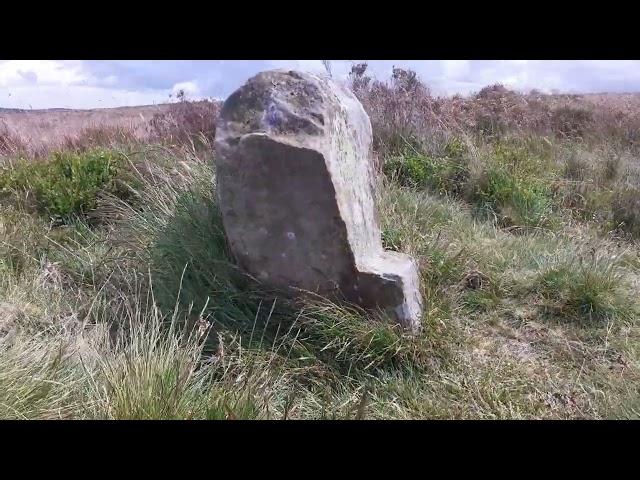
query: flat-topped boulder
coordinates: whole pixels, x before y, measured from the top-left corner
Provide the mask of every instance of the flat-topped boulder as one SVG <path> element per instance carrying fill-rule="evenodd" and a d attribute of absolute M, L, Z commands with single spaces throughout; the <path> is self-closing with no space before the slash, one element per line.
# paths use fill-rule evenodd
<path fill-rule="evenodd" d="M 217 126 L 215 146 L 218 192 L 223 223 L 230 248 L 239 266 L 265 284 L 293 291 L 305 290 L 327 296 L 339 296 L 369 309 L 383 309 L 396 321 L 412 331 L 419 331 L 422 306 L 417 267 L 412 258 L 404 254 L 383 250 L 374 197 L 374 175 L 370 152 L 372 133 L 369 118 L 357 98 L 346 88 L 325 77 L 295 71 L 275 70 L 257 74 L 227 99 L 223 106 Z"/>

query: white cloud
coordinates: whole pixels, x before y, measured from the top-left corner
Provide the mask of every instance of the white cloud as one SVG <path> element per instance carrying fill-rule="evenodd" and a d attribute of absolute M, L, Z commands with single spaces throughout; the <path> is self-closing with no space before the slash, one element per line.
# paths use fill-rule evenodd
<path fill-rule="evenodd" d="M 443 66 L 444 76 L 452 80 L 459 80 L 466 79 L 469 74 L 471 70 L 470 61 L 466 60 L 446 60 L 442 62 Z"/>
<path fill-rule="evenodd" d="M 69 85 L 87 82 L 90 78 L 82 69 L 81 63 L 75 62 L 66 62 L 46 60 L 11 60 L 0 62 L 0 87 L 20 86 L 27 82 L 35 82 L 42 85 Z"/>
<path fill-rule="evenodd" d="M 93 86 L 78 85 L 72 86 L 49 86 L 34 87 L 28 86 L 13 87 L 8 90 L 0 87 L 0 108 L 40 109 L 49 108 L 65 108 L 80 109 L 103 108 L 109 107 L 147 105 L 167 102 L 170 91 L 166 90 L 148 90 L 134 91 Z"/>
<path fill-rule="evenodd" d="M 199 87 L 196 82 L 192 81 L 188 81 L 182 82 L 177 83 L 172 87 L 171 91 L 174 96 L 179 92 L 183 90 L 187 97 L 188 98 L 197 98 L 201 97 L 201 92 Z"/>
<path fill-rule="evenodd" d="M 291 62 L 294 64 L 293 68 L 306 71 L 318 73 L 322 73 L 326 71 L 325 67 L 321 60 L 298 60 Z M 330 61 L 331 64 L 336 63 Z M 282 63 L 288 63 L 287 61 Z"/>
<path fill-rule="evenodd" d="M 97 61 L 9 60 L 0 62 L 0 107 L 29 108 L 87 108 L 165 102 L 170 95 L 183 88 L 190 98 L 210 97 L 225 98 L 249 78 L 262 70 L 276 68 L 297 69 L 315 72 L 325 71 L 321 60 L 187 61 Z M 640 92 L 640 60 L 612 61 L 600 60 L 588 61 L 500 60 L 375 60 L 368 62 L 370 74 L 381 80 L 388 80 L 394 67 L 414 69 L 435 94 L 471 93 L 491 84 L 502 83 L 519 90 L 538 89 L 544 91 L 556 90 L 570 92 Z M 354 61 L 337 60 L 331 62 L 333 77 L 340 80 L 346 78 Z"/>
<path fill-rule="evenodd" d="M 102 84 L 105 85 L 109 86 L 117 84 L 118 80 L 117 76 L 113 75 L 110 75 L 102 79 Z"/>

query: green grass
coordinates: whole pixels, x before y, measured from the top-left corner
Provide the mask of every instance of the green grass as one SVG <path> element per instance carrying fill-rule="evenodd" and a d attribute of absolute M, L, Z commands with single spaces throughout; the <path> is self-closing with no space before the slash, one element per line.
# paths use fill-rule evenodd
<path fill-rule="evenodd" d="M 458 139 L 454 137 L 444 144 L 442 151 L 434 155 L 424 153 L 407 143 L 399 156 L 388 159 L 383 166 L 385 174 L 404 186 L 430 190 L 443 195 L 459 195 L 463 193 L 464 186 L 469 177 L 469 173 L 466 158 L 467 153 L 465 145 Z"/>
<path fill-rule="evenodd" d="M 486 209 L 489 213 L 498 215 L 499 224 L 506 226 L 542 226 L 546 224 L 551 213 L 552 202 L 549 188 L 543 181 L 512 173 L 502 166 L 491 167 L 485 172 L 486 176 L 476 192 L 478 206 L 482 209 Z"/>
<path fill-rule="evenodd" d="M 131 193 L 124 181 L 126 177 L 126 159 L 123 154 L 112 150 L 93 149 L 82 153 L 67 151 L 54 153 L 48 161 L 40 162 L 18 161 L 16 165 L 0 170 L 0 193 L 13 196 L 17 195 L 26 197 L 33 196 L 36 208 L 42 213 L 57 219 L 68 220 L 74 216 L 88 215 L 96 206 L 98 193 L 102 190 L 125 198 Z"/>
<path fill-rule="evenodd" d="M 574 216 L 549 185 L 567 174 L 554 150 L 534 138 L 504 144 L 488 143 L 470 149 L 454 140 L 427 154 L 405 153 L 401 180 L 393 173 L 376 187 L 384 247 L 414 255 L 419 265 L 425 304 L 422 335 L 411 337 L 373 313 L 312 296 L 294 299 L 255 283 L 236 268 L 229 256 L 219 215 L 212 159 L 201 153 L 150 148 L 123 159 L 126 169 L 108 153 L 70 154 L 51 172 L 42 166 L 8 165 L 3 173 L 6 194 L 0 207 L 0 417 L 5 418 L 191 419 L 388 418 L 637 418 L 640 357 L 640 328 L 636 323 L 640 249 L 630 238 L 610 237 L 598 222 Z M 130 172 L 135 178 L 132 197 L 113 190 Z M 70 209 L 62 211 L 39 189 L 61 192 Z M 482 204 L 510 222 L 476 215 Z M 503 228 L 508 224 L 553 227 L 518 231 Z M 69 178 L 60 164 L 76 165 Z M 64 224 L 49 221 L 55 210 Z M 38 197 L 36 210 L 28 201 Z M 458 165 L 466 174 L 456 177 Z"/>
<path fill-rule="evenodd" d="M 623 188 L 616 190 L 611 203 L 612 219 L 612 227 L 619 228 L 635 237 L 640 237 L 640 190 L 637 188 Z"/>
<path fill-rule="evenodd" d="M 582 258 L 571 259 L 569 263 L 561 263 L 545 269 L 540 275 L 538 292 L 551 300 L 549 306 L 555 314 L 567 319 L 589 322 L 594 321 L 605 321 L 613 319 L 632 319 L 637 312 L 634 311 L 635 301 L 629 294 L 629 289 L 625 285 L 625 278 L 624 271 L 609 258 L 602 256 L 597 257 L 595 252 L 587 259 Z"/>
<path fill-rule="evenodd" d="M 494 148 L 489 159 L 473 185 L 470 196 L 480 210 L 495 216 L 500 226 L 549 226 L 552 214 L 553 198 L 549 183 L 553 172 L 547 159 L 529 146 L 516 143 L 515 145 L 499 143 Z"/>
<path fill-rule="evenodd" d="M 412 153 L 408 153 L 389 161 L 385 165 L 385 173 L 396 180 L 402 185 L 417 188 L 427 188 L 440 194 L 459 193 L 467 176 L 467 172 L 464 165 L 455 160 L 448 157 L 434 157 Z"/>
<path fill-rule="evenodd" d="M 466 146 L 455 138 L 445 144 L 440 155 L 430 155 L 411 148 L 405 149 L 404 154 L 389 159 L 384 166 L 386 176 L 402 186 L 426 190 L 438 194 L 466 200 L 475 206 L 476 210 L 494 220 L 502 227 L 520 226 L 547 227 L 553 223 L 554 196 L 549 184 L 555 172 L 547 150 L 530 141 L 505 140 L 493 146 L 483 154 L 487 157 L 478 168 Z"/>

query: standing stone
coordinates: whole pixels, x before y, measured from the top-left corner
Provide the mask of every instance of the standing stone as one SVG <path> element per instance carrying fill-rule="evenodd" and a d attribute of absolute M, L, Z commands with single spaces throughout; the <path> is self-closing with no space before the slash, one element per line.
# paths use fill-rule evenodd
<path fill-rule="evenodd" d="M 415 332 L 419 330 L 422 307 L 417 268 L 410 256 L 383 250 L 374 199 L 374 176 L 370 153 L 372 134 L 370 121 L 361 104 L 349 90 L 324 77 L 293 71 L 274 70 L 258 74 L 228 98 L 221 111 L 215 140 L 218 190 L 223 223 L 231 250 L 241 268 L 264 283 L 275 287 L 300 289 L 328 296 L 339 292 L 348 300 L 367 308 L 380 308 L 388 312 L 396 322 Z"/>

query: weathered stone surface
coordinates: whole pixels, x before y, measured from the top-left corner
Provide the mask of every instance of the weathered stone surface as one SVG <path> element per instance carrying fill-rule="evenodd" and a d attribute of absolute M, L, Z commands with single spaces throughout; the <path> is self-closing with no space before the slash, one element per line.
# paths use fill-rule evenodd
<path fill-rule="evenodd" d="M 370 159 L 371 123 L 361 104 L 349 90 L 324 77 L 292 71 L 275 70 L 259 73 L 228 98 L 223 106 L 217 128 L 215 147 L 218 189 L 223 222 L 230 247 L 240 266 L 260 281 L 281 288 L 295 288 L 329 295 L 340 292 L 344 297 L 367 308 L 383 308 L 397 321 L 414 332 L 419 329 L 422 306 L 417 268 L 413 260 L 406 255 L 383 250 L 374 199 L 374 176 Z"/>

